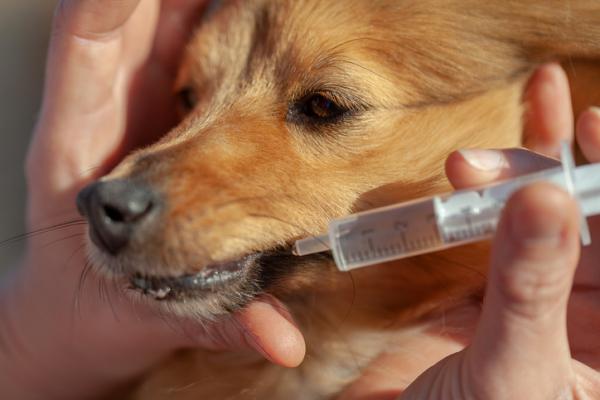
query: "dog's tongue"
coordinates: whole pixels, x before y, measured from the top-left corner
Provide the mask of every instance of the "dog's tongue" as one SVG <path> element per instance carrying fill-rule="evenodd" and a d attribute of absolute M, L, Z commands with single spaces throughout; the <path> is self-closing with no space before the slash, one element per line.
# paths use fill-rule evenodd
<path fill-rule="evenodd" d="M 287 367 L 297 367 L 302 361 L 306 351 L 303 335 L 295 324 L 291 316 L 283 304 L 271 297 L 264 297 L 252 302 L 236 317 L 245 329 L 246 340 L 249 345 L 272 362 Z"/>

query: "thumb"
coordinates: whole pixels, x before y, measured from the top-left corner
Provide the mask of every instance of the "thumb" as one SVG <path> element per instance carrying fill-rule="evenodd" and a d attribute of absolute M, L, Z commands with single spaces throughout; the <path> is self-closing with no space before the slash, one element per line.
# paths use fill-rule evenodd
<path fill-rule="evenodd" d="M 296 325 L 291 315 L 283 304 L 273 297 L 269 296 L 264 296 L 258 300 L 251 303 L 237 318 L 244 332 L 245 342 L 248 346 L 261 354 L 267 359 L 276 364 L 287 367 L 297 367 L 302 361 L 306 352 L 304 337 Z"/>
<path fill-rule="evenodd" d="M 559 393 L 567 388 L 571 374 L 570 354 L 566 326 L 566 309 L 579 252 L 578 223 L 578 208 L 573 199 L 560 189 L 548 184 L 537 184 L 525 188 L 515 194 L 508 203 L 498 228 L 492 255 L 490 275 L 481 320 L 473 342 L 466 354 L 467 367 L 472 380 L 481 384 L 475 386 L 479 398 L 517 398 L 540 399 L 557 398 Z M 534 382 L 537 387 L 532 391 L 531 386 Z"/>
<path fill-rule="evenodd" d="M 185 326 L 187 331 L 181 344 L 186 347 L 197 347 L 225 351 L 250 349 L 260 354 L 272 363 L 286 367 L 296 367 L 302 362 L 306 350 L 304 338 L 293 318 L 285 306 L 275 298 L 266 294 L 249 303 L 246 307 L 229 317 L 214 321 L 203 326 L 199 326 L 196 322 L 190 321 Z"/>

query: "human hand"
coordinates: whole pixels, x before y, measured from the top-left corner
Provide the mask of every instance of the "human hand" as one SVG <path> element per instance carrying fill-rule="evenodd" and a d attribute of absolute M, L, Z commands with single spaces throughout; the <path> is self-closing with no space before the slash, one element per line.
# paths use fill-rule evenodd
<path fill-rule="evenodd" d="M 175 123 L 175 107 L 172 89 L 181 50 L 206 1 L 202 0 L 63 0 L 57 10 L 49 53 L 46 85 L 42 108 L 28 157 L 27 172 L 29 191 L 28 224 L 31 231 L 24 263 L 0 294 L 0 386 L 3 398 L 81 398 L 101 395 L 136 377 L 174 350 L 183 347 L 199 347 L 214 349 L 248 348 L 259 352 L 275 363 L 290 366 L 298 364 L 304 356 L 304 341 L 283 306 L 270 297 L 255 301 L 242 312 L 216 323 L 200 325 L 195 321 L 172 320 L 144 304 L 134 304 L 90 269 L 85 260 L 83 221 L 76 216 L 75 196 L 83 186 L 107 172 L 131 149 L 155 141 Z M 52 226 L 36 233 L 35 229 Z"/>
<path fill-rule="evenodd" d="M 600 274 L 597 268 L 600 257 L 600 217 L 588 219 L 594 243 L 579 254 L 578 208 L 574 200 L 561 190 L 548 184 L 537 184 L 523 189 L 514 195 L 505 208 L 494 242 L 489 277 L 483 309 L 473 338 L 466 348 L 445 358 L 419 376 L 402 394 L 401 399 L 517 399 L 598 398 L 600 394 L 600 359 L 595 332 L 600 325 Z M 573 115 L 570 106 L 569 86 L 564 73 L 558 65 L 547 65 L 540 69 L 530 82 L 529 99 L 532 106 L 527 126 L 530 146 L 541 153 L 555 156 L 560 140 L 572 138 Z M 554 161 L 523 151 L 490 151 L 473 150 L 454 153 L 447 161 L 447 174 L 457 188 L 489 183 L 497 179 L 518 175 L 552 165 Z M 589 110 L 580 115 L 577 127 L 577 139 L 585 156 L 592 162 L 600 162 L 600 112 Z"/>

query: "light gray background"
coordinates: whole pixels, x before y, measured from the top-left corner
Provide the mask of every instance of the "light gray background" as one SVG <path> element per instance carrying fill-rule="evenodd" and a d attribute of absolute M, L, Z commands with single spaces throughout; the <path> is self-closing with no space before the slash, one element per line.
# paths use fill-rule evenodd
<path fill-rule="evenodd" d="M 41 95 L 45 57 L 53 10 L 58 0 L 0 0 L 0 194 L 0 241 L 24 232 L 25 183 L 23 169 L 23 163 L 28 141 L 35 121 Z M 0 247 L 0 277 L 11 266 L 17 263 L 23 248 L 23 241 L 15 245 Z"/>

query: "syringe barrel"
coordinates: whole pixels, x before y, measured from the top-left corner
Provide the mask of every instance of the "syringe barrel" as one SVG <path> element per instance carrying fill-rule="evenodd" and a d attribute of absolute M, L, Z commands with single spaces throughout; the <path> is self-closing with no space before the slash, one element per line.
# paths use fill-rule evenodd
<path fill-rule="evenodd" d="M 332 221 L 329 228 L 329 242 L 336 264 L 340 270 L 347 271 L 366 266 L 438 251 L 457 246 L 482 240 L 491 237 L 495 231 L 502 207 L 476 191 L 460 191 L 446 195 L 436 196 L 356 214 Z"/>
<path fill-rule="evenodd" d="M 434 197 L 434 206 L 437 225 L 443 242 L 447 245 L 455 243 L 461 244 L 492 237 L 495 231 L 503 209 L 510 196 L 520 188 L 535 182 L 546 180 L 561 186 L 566 187 L 562 167 L 556 167 L 503 182 L 499 182 L 494 185 L 479 188 L 467 189 Z"/>
<path fill-rule="evenodd" d="M 331 221 L 329 228 L 329 240 L 335 261 L 340 270 L 346 271 L 365 266 L 424 253 L 444 247 L 439 235 L 435 220 L 433 198 L 427 198 L 404 204 L 400 207 L 392 206 L 377 209 L 356 214 L 343 218 Z"/>
<path fill-rule="evenodd" d="M 484 187 L 464 190 L 363 212 L 330 221 L 328 239 L 304 243 L 308 252 L 320 251 L 330 246 L 338 268 L 343 271 L 436 251 L 489 238 L 494 234 L 502 211 L 510 196 L 521 187 L 535 182 L 544 181 L 553 183 L 569 191 L 580 203 L 582 226 L 581 236 L 583 245 L 589 244 L 590 239 L 585 216 L 600 214 L 600 165 L 596 164 L 575 168 L 568 146 L 563 145 L 561 166 L 522 176 Z"/>

